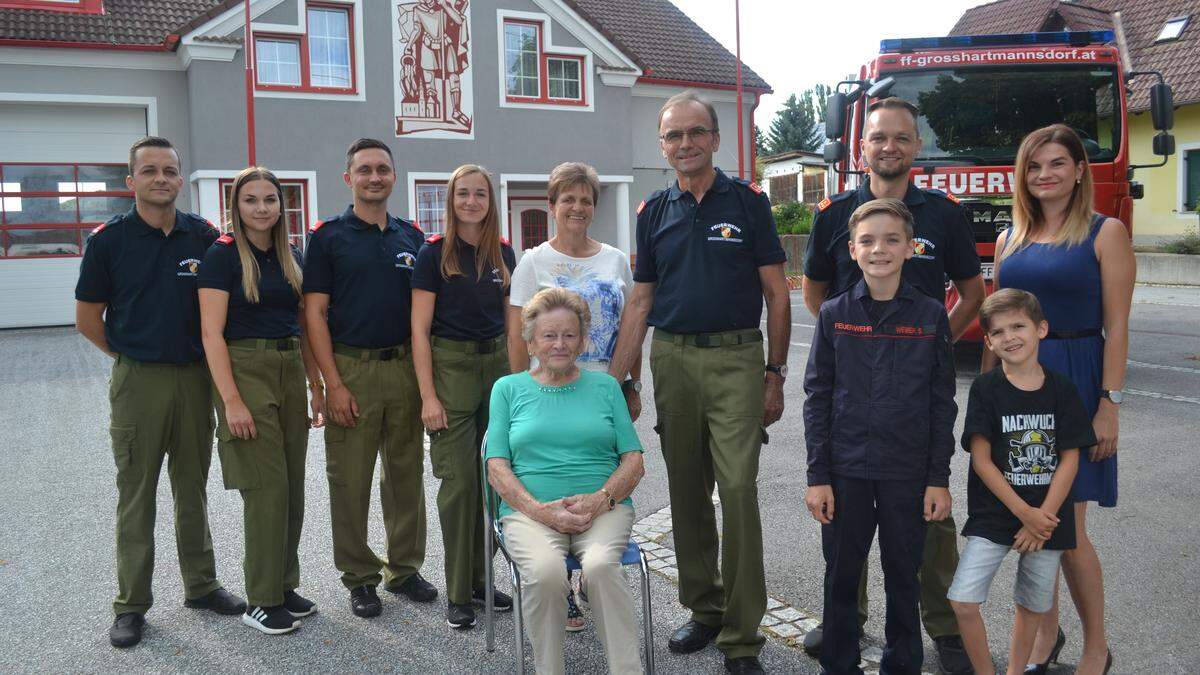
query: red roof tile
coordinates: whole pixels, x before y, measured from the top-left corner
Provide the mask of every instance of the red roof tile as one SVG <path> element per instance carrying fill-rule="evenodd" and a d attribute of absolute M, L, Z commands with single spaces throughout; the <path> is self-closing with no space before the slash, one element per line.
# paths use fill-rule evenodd
<path fill-rule="evenodd" d="M 1134 70 L 1159 70 L 1172 87 L 1176 104 L 1183 105 L 1200 102 L 1200 7 L 1195 0 L 1089 0 L 1088 4 L 1061 2 L 1057 0 L 1000 0 L 965 11 L 950 35 L 1027 32 L 1049 29 L 1088 30 L 1113 28 L 1112 12 L 1119 10 Z M 1148 90 L 1153 81 L 1144 77 L 1134 81 L 1131 87 L 1131 110 L 1140 111 L 1148 108 Z M 1154 41 L 1168 19 L 1189 15 L 1190 19 L 1179 39 L 1160 42 Z"/>
<path fill-rule="evenodd" d="M 164 44 L 170 34 L 179 34 L 179 29 L 214 7 L 228 4 L 228 0 L 104 0 L 104 14 L 68 13 L 42 9 L 0 9 L 0 39 L 49 41 L 54 42 L 152 46 Z"/>

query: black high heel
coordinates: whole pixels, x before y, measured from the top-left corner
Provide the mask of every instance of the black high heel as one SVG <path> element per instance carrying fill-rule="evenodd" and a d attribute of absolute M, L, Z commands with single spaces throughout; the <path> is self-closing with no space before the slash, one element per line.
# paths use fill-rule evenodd
<path fill-rule="evenodd" d="M 1113 656 L 1111 650 L 1107 650 L 1107 658 L 1104 670 L 1102 671 L 1102 675 L 1107 675 L 1113 664 Z"/>
<path fill-rule="evenodd" d="M 1058 633 L 1056 641 L 1046 661 L 1031 667 L 1027 666 L 1024 672 L 1028 675 L 1045 675 L 1051 663 L 1058 664 L 1058 658 L 1066 642 L 1065 634 L 1060 626 L 1058 629 Z M 1110 655 L 1110 666 L 1111 664 L 1111 653 Z"/>

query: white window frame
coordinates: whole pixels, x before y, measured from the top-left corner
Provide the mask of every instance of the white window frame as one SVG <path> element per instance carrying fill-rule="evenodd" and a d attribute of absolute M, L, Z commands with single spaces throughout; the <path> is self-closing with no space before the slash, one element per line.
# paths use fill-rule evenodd
<path fill-rule="evenodd" d="M 416 222 L 425 234 L 434 234 L 434 232 L 426 228 L 419 218 L 417 195 L 417 183 L 436 182 L 447 183 L 452 176 L 452 172 L 407 172 L 407 183 L 408 213 L 409 220 Z"/>
<path fill-rule="evenodd" d="M 307 42 L 309 50 L 309 73 L 310 85 L 314 87 L 339 88 L 351 88 L 355 83 L 353 46 L 352 41 L 356 38 L 350 20 L 350 15 L 354 10 L 348 5 L 341 8 L 325 5 L 306 6 L 306 23 L 308 27 Z M 336 42 L 340 52 L 343 48 L 346 59 L 345 70 L 346 80 L 345 84 L 316 84 L 314 50 L 316 41 Z M 341 15 L 346 29 L 346 36 L 314 36 L 310 20 L 312 12 L 335 14 Z M 333 67 L 333 64 L 322 64 Z M 335 66 L 340 69 L 342 65 Z"/>
<path fill-rule="evenodd" d="M 292 39 L 285 39 L 268 36 L 255 37 L 256 76 L 258 84 L 270 86 L 274 85 L 285 86 L 302 86 L 301 44 L 297 41 Z M 265 61 L 275 66 L 277 70 L 282 70 L 280 66 L 295 66 L 296 76 L 295 81 L 269 81 L 263 77 L 264 70 L 262 66 L 264 59 L 259 49 L 265 42 L 274 45 L 286 45 L 294 48 L 296 59 L 294 64 L 276 59 Z M 275 53 L 278 54 L 278 47 L 274 47 Z"/>
<path fill-rule="evenodd" d="M 594 112 L 596 94 L 593 55 L 589 49 L 556 45 L 553 39 L 553 22 L 548 14 L 502 9 L 497 9 L 497 61 L 496 70 L 499 84 L 498 103 L 501 108 L 534 109 L 570 112 Z M 505 20 L 533 22 L 541 22 L 541 41 L 539 46 L 540 54 L 546 54 L 549 58 L 554 55 L 575 56 L 582 58 L 580 85 L 582 94 L 585 98 L 586 105 L 567 103 L 562 104 L 517 102 L 508 100 L 506 71 L 505 66 Z M 539 73 L 539 96 L 546 92 L 541 92 L 541 79 Z M 573 99 L 561 99 L 566 102 Z"/>
<path fill-rule="evenodd" d="M 1178 40 L 1187 28 L 1190 21 L 1190 15 L 1183 15 L 1170 18 L 1165 21 L 1154 41 L 1155 43 Z M 1169 30 L 1177 26 L 1177 30 Z"/>
<path fill-rule="evenodd" d="M 354 55 L 353 54 L 355 93 L 329 93 L 297 91 L 260 90 L 256 87 L 254 91 L 255 98 L 272 98 L 340 101 L 365 101 L 367 93 L 365 71 L 365 44 L 366 38 L 363 23 L 363 17 L 365 10 L 363 0 L 326 0 L 332 4 L 343 4 L 352 8 L 353 15 Z M 278 37 L 293 35 L 298 39 L 307 32 L 307 0 L 294 0 L 297 24 L 282 24 L 251 21 L 252 33 L 274 34 Z M 239 7 L 234 8 L 239 13 L 243 10 Z M 238 21 L 237 26 L 244 25 Z"/>

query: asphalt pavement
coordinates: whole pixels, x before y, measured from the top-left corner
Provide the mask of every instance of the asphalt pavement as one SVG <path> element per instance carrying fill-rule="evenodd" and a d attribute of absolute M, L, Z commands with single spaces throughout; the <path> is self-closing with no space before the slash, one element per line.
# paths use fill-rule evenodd
<path fill-rule="evenodd" d="M 292 635 L 268 637 L 244 627 L 238 619 L 184 608 L 174 544 L 170 491 L 165 472 L 160 482 L 155 599 L 141 646 L 118 652 L 106 642 L 115 585 L 113 547 L 114 471 L 108 438 L 107 359 L 70 328 L 0 331 L 0 522 L 0 608 L 9 627 L 0 632 L 0 670 L 7 672 L 379 671 L 408 673 L 511 672 L 515 663 L 512 615 L 500 615 L 495 653 L 485 652 L 482 626 L 460 634 L 444 625 L 444 599 L 422 606 L 383 592 L 384 615 L 371 621 L 353 617 L 332 560 L 323 440 L 319 432 L 310 435 L 305 526 L 300 549 L 302 593 L 318 603 L 320 611 Z M 1200 503 L 1200 441 L 1200 288 L 1138 287 L 1135 293 L 1126 402 L 1121 413 L 1121 497 L 1117 509 L 1089 509 L 1089 529 L 1104 565 L 1109 638 L 1116 660 L 1112 673 L 1199 673 L 1200 528 L 1194 514 Z M 772 426 L 762 456 L 759 483 L 769 595 L 809 615 L 820 616 L 822 569 L 818 526 L 804 510 L 803 372 L 814 322 L 795 292 L 785 418 Z M 240 496 L 223 489 L 215 453 L 207 493 L 219 574 L 227 588 L 241 594 L 242 520 Z M 687 619 L 671 579 L 656 572 L 652 583 L 656 657 L 659 673 L 723 673 L 719 654 L 712 647 L 692 656 L 671 655 L 664 646 L 673 628 Z M 665 472 L 654 432 L 653 392 L 646 376 L 645 413 L 636 425 L 647 448 L 647 474 L 633 497 L 641 518 L 668 506 Z M 1014 560 L 1002 567 L 984 612 L 996 661 L 1002 664 L 1011 625 Z M 593 629 L 567 637 L 568 673 L 605 673 L 603 650 Z M 817 673 L 820 667 L 786 639 L 769 637 L 762 658 L 771 673 Z M 443 589 L 441 538 L 434 507 L 437 484 L 426 462 L 426 485 L 430 513 L 425 577 Z M 1064 589 L 1062 618 L 1068 638 L 1058 673 L 1071 673 L 1082 643 L 1078 620 Z M 875 642 L 882 633 L 883 580 L 874 554 L 870 591 L 873 613 L 866 630 Z M 960 408 L 977 369 L 979 348 L 958 348 Z M 966 453 L 955 455 L 951 485 L 960 526 L 965 513 Z M 382 551 L 382 523 L 376 494 L 369 532 L 374 548 Z M 926 670 L 937 671 L 931 642 L 926 640 Z M 508 589 L 507 575 L 497 574 L 499 588 Z"/>

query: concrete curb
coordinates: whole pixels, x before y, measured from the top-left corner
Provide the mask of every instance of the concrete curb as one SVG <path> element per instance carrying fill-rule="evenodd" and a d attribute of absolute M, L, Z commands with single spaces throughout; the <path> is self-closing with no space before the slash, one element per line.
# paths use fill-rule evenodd
<path fill-rule="evenodd" d="M 1166 253 L 1136 253 L 1137 271 L 1136 282 L 1141 283 L 1171 285 L 1200 285 L 1200 255 L 1186 255 Z"/>

